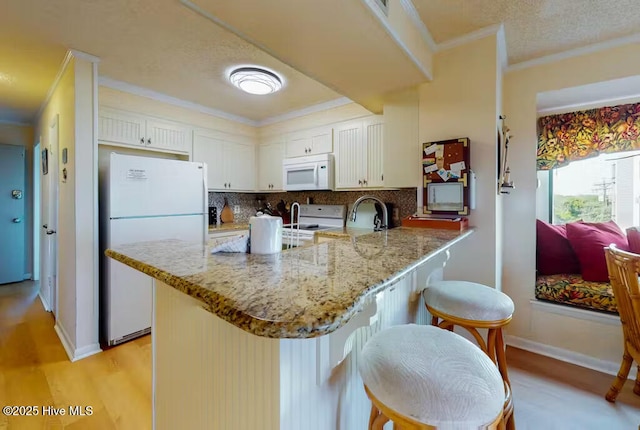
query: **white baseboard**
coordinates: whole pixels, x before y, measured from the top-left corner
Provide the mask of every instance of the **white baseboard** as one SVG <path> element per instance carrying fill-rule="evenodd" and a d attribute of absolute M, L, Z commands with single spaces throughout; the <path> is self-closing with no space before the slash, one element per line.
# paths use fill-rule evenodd
<path fill-rule="evenodd" d="M 617 375 L 621 362 L 613 362 L 595 358 L 587 355 L 537 342 L 514 336 L 507 335 L 505 338 L 507 345 L 541 355 L 556 359 L 565 362 L 601 372 L 613 376 Z M 628 379 L 635 379 L 637 372 L 637 366 L 632 366 Z M 621 355 L 620 360 L 623 360 Z"/>
<path fill-rule="evenodd" d="M 77 349 L 76 350 L 75 346 L 62 326 L 57 323 L 54 326 L 54 330 L 55 330 L 68 356 L 70 361 L 73 362 L 87 357 L 93 355 L 102 351 L 98 343 L 93 344 Z"/>
<path fill-rule="evenodd" d="M 42 293 L 41 289 L 38 293 L 38 295 L 43 306 L 46 312 L 51 312 L 52 308 L 51 307 L 47 300 L 46 300 L 42 294 Z"/>

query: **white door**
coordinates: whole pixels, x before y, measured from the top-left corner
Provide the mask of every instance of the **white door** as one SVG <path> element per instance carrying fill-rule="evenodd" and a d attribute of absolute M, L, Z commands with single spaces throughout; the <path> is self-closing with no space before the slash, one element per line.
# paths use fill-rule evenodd
<path fill-rule="evenodd" d="M 187 153 L 191 152 L 190 130 L 186 127 L 181 125 L 163 121 L 153 120 L 147 120 L 146 123 L 147 144 L 150 148 Z"/>
<path fill-rule="evenodd" d="M 224 156 L 226 172 L 225 176 L 228 178 L 228 188 L 234 190 L 247 190 L 251 191 L 255 189 L 255 146 L 236 143 L 227 143 L 225 146 Z"/>
<path fill-rule="evenodd" d="M 42 224 L 41 237 L 41 295 L 46 306 L 55 316 L 57 313 L 58 271 L 58 243 L 57 239 L 58 221 L 58 196 L 59 192 L 58 171 L 58 158 L 59 134 L 58 115 L 56 115 L 48 130 L 48 145 L 45 145 L 42 155 L 42 193 L 43 201 L 41 215 Z"/>
<path fill-rule="evenodd" d="M 1 144 L 0 149 L 0 273 L 0 284 L 19 282 L 25 279 L 25 193 L 25 148 L 21 146 Z"/>
<path fill-rule="evenodd" d="M 330 127 L 322 127 L 324 128 L 315 129 L 311 131 L 311 154 L 329 153 L 333 152 L 333 129 Z"/>
<path fill-rule="evenodd" d="M 281 142 L 262 145 L 258 146 L 259 174 L 258 188 L 263 191 L 269 191 L 282 190 L 283 186 L 282 181 L 282 172 L 283 170 L 282 163 L 284 156 L 284 146 Z"/>
<path fill-rule="evenodd" d="M 382 187 L 384 184 L 384 165 L 383 161 L 384 139 L 384 126 L 381 118 L 377 117 L 371 120 L 365 121 L 364 126 L 364 136 L 366 140 L 366 177 L 364 186 L 369 187 Z"/>
<path fill-rule="evenodd" d="M 336 171 L 336 188 L 358 188 L 363 186 L 363 181 L 365 175 L 363 172 L 363 147 L 362 122 L 354 122 L 339 127 L 335 129 L 336 139 L 336 149 L 335 153 Z"/>
<path fill-rule="evenodd" d="M 224 175 L 225 165 L 223 157 L 223 148 L 225 143 L 223 140 L 204 135 L 198 133 L 194 133 L 193 154 L 193 161 L 207 163 L 207 184 L 209 189 L 225 189 L 228 182 Z"/>
<path fill-rule="evenodd" d="M 130 113 L 108 108 L 102 107 L 99 110 L 99 117 L 98 140 L 141 147 L 146 147 L 145 125 L 145 121 L 143 117 Z"/>

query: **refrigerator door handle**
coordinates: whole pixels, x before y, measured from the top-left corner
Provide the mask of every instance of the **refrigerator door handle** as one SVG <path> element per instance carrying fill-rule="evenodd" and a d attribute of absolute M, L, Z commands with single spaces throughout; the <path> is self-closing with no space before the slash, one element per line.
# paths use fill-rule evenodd
<path fill-rule="evenodd" d="M 208 208 L 209 204 L 208 199 L 207 170 L 207 164 L 202 162 L 203 193 L 204 195 L 203 217 L 204 221 L 203 222 L 203 234 L 202 243 L 204 247 L 206 254 L 206 248 L 208 236 Z"/>

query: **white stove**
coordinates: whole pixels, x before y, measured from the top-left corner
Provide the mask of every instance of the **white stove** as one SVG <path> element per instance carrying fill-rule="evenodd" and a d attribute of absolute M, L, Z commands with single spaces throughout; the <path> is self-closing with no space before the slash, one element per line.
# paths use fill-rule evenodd
<path fill-rule="evenodd" d="M 328 205 L 304 204 L 300 206 L 300 215 L 297 225 L 292 218 L 292 225 L 286 225 L 283 229 L 283 245 L 290 246 L 301 246 L 309 242 L 314 240 L 315 232 L 330 229 L 343 228 L 345 224 L 347 212 L 345 205 Z"/>

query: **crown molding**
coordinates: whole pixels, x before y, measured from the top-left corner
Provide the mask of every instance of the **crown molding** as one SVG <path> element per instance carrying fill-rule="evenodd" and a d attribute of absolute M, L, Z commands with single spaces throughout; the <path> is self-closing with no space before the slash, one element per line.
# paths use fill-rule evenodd
<path fill-rule="evenodd" d="M 456 38 L 438 44 L 438 51 L 442 51 L 454 48 L 471 42 L 477 40 L 493 35 L 498 35 L 502 28 L 503 28 L 502 24 L 498 24 L 485 27 Z"/>
<path fill-rule="evenodd" d="M 593 44 L 578 48 L 568 50 L 557 53 L 536 58 L 513 64 L 508 66 L 506 72 L 511 72 L 525 69 L 531 67 L 547 64 L 575 57 L 593 53 L 633 43 L 640 43 L 640 32 L 632 35 Z"/>
<path fill-rule="evenodd" d="M 96 56 L 77 50 L 73 49 L 68 50 L 72 55 L 73 57 L 93 63 L 98 63 L 100 62 L 100 58 Z"/>
<path fill-rule="evenodd" d="M 257 126 L 265 126 L 288 120 L 293 119 L 318 112 L 335 108 L 349 104 L 354 103 L 352 100 L 346 97 L 340 98 L 321 103 L 304 108 L 268 118 L 257 122 Z"/>
<path fill-rule="evenodd" d="M 368 7 L 371 12 L 378 20 L 380 22 L 387 33 L 404 52 L 425 77 L 429 80 L 433 80 L 433 76 L 432 71 L 423 66 L 417 58 L 403 41 L 398 34 L 392 27 L 389 22 L 388 18 L 378 5 L 375 0 L 361 0 Z"/>
<path fill-rule="evenodd" d="M 68 50 L 65 55 L 60 66 L 57 74 L 45 97 L 45 98 L 41 104 L 35 117 L 36 121 L 40 118 L 45 108 L 48 104 L 63 75 L 67 68 L 73 56 L 72 50 Z"/>
<path fill-rule="evenodd" d="M 214 116 L 252 126 L 258 126 L 258 122 L 241 116 L 232 114 L 216 109 L 174 97 L 146 88 L 138 86 L 104 76 L 100 76 L 98 80 L 99 85 L 109 88 L 129 93 L 161 102 Z"/>
<path fill-rule="evenodd" d="M 411 0 L 400 0 L 401 5 L 416 27 L 419 31 L 425 43 L 428 45 L 432 52 L 437 52 L 438 47 L 428 29 L 422 20 L 415 6 Z"/>

